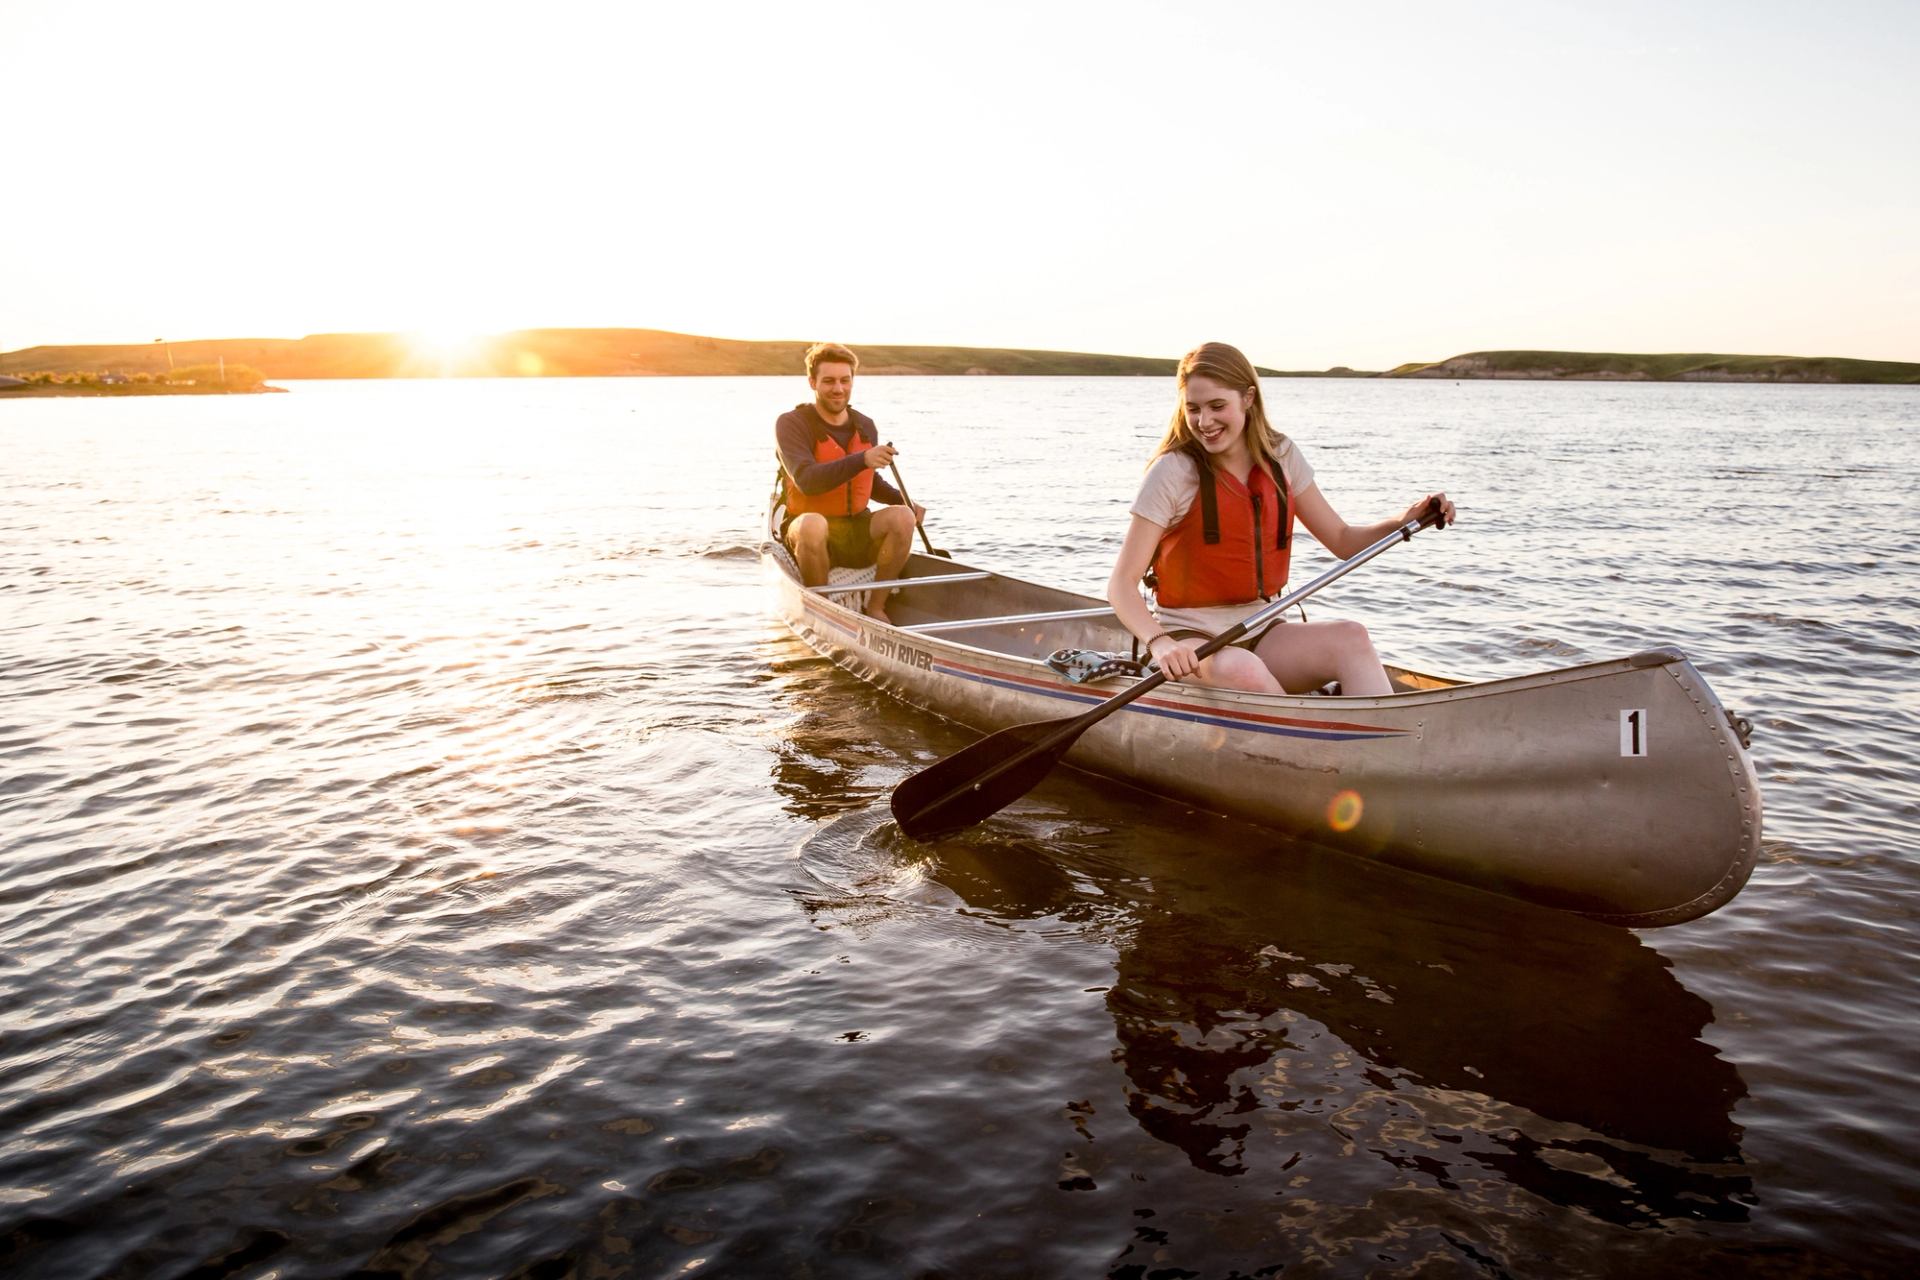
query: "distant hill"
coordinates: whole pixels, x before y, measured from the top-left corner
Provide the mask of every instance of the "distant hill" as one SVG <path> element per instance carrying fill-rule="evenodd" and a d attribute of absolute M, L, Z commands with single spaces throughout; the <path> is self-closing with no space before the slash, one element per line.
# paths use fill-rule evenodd
<path fill-rule="evenodd" d="M 189 365 L 244 364 L 273 379 L 468 377 L 797 375 L 809 341 L 743 341 L 644 329 L 529 329 L 491 336 L 460 352 L 433 352 L 406 333 L 321 334 L 297 339 L 216 339 L 144 344 L 34 347 L 0 354 L 0 374 L 110 372 L 157 375 Z M 1850 359 L 1709 354 L 1632 354 L 1538 351 L 1480 351 L 1374 373 L 1342 367 L 1321 371 L 1258 370 L 1267 377 L 1311 377 L 1920 384 L 1920 364 Z M 1173 376 L 1176 359 L 1020 349 L 854 344 L 865 375 Z"/>
<path fill-rule="evenodd" d="M 170 364 L 244 363 L 275 379 L 392 378 L 459 376 L 661 376 L 794 375 L 802 372 L 807 341 L 741 341 L 642 329 L 532 329 L 491 336 L 464 352 L 434 354 L 406 334 L 385 333 L 312 335 L 301 339 L 221 339 L 133 345 L 41 346 L 0 354 L 0 374 L 39 371 L 165 372 Z M 966 375 L 1173 376 L 1176 359 L 1017 349 L 850 344 L 860 357 L 862 374 Z"/>
<path fill-rule="evenodd" d="M 1635 354 L 1540 351 L 1485 351 L 1458 355 L 1436 363 L 1402 365 L 1379 376 L 1398 378 L 1548 380 L 1681 381 L 1920 384 L 1920 363 L 1873 361 L 1834 357 L 1753 356 L 1714 354 Z"/>
<path fill-rule="evenodd" d="M 283 392 L 284 388 L 266 385 L 263 376 L 253 368 L 237 362 L 177 367 L 157 373 L 86 370 L 67 372 L 36 370 L 22 378 L 0 373 L 0 399 L 25 399 L 51 397 L 118 397 L 164 395 L 221 395 Z"/>

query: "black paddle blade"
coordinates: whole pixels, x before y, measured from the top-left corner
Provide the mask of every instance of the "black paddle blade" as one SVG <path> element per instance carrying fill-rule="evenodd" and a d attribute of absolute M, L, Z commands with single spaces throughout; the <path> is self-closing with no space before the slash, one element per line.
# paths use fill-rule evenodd
<path fill-rule="evenodd" d="M 974 825 L 1027 793 L 1049 773 L 1084 730 L 1080 717 L 1018 725 L 995 733 L 907 778 L 892 792 L 891 809 L 898 827 L 911 839 L 926 840 Z"/>

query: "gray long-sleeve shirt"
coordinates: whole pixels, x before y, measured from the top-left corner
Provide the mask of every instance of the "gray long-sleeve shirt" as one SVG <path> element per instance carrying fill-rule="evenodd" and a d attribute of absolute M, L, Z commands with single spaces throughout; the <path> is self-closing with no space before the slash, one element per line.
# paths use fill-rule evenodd
<path fill-rule="evenodd" d="M 847 423 L 837 426 L 824 422 L 813 403 L 802 403 L 776 420 L 776 445 L 781 467 L 804 495 L 823 494 L 851 481 L 865 466 L 865 446 L 879 443 L 879 433 L 872 419 L 850 408 Z M 847 457 L 823 463 L 813 457 L 816 432 L 823 433 L 849 453 Z M 873 478 L 872 499 L 885 504 L 901 504 L 904 500 L 898 491 L 876 472 Z"/>

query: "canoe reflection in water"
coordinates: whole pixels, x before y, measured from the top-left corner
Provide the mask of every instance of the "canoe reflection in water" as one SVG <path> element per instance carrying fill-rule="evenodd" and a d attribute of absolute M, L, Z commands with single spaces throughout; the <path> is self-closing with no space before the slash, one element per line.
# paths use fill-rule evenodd
<path fill-rule="evenodd" d="M 1731 1107 L 1746 1092 L 1736 1070 L 1699 1039 L 1711 1007 L 1677 983 L 1663 960 L 1628 933 L 1428 882 L 1414 884 L 1363 862 L 1302 850 L 1280 877 L 1245 856 L 1223 855 L 1208 867 L 1163 868 L 1134 898 L 1137 923 L 1116 956 L 1116 980 L 1107 997 L 1131 1086 L 1129 1107 L 1146 1131 L 1181 1148 L 1196 1167 L 1224 1175 L 1245 1174 L 1267 1156 L 1292 1159 L 1301 1131 L 1331 1129 L 1396 1164 L 1410 1126 L 1424 1129 L 1434 1145 L 1404 1159 L 1444 1185 L 1477 1165 L 1557 1201 L 1562 1184 L 1577 1181 L 1623 1191 L 1610 1216 L 1625 1220 L 1713 1212 L 1741 1218 L 1747 1179 L 1724 1171 L 1740 1157 Z"/>
<path fill-rule="evenodd" d="M 862 753 L 852 707 L 846 719 L 822 711 L 784 744 L 775 778 L 792 811 L 825 823 L 802 856 L 838 892 L 805 900 L 817 918 L 875 928 L 945 911 L 1056 943 L 1114 947 L 1114 980 L 1106 992 L 1127 1108 L 1141 1130 L 1182 1153 L 1196 1172 L 1272 1182 L 1279 1216 L 1300 1215 L 1287 1236 L 1372 1234 L 1384 1216 L 1442 1217 L 1465 1206 L 1495 1236 L 1526 1236 L 1546 1206 L 1630 1228 L 1745 1220 L 1754 1197 L 1731 1110 L 1746 1094 L 1737 1069 L 1700 1038 L 1714 1009 L 1675 980 L 1667 961 L 1630 932 L 1301 844 L 1276 849 L 1270 834 L 1076 776 L 1052 791 L 1066 812 L 1015 811 L 932 846 L 906 841 L 881 812 L 886 753 L 868 721 Z M 1092 1183 L 1126 1176 L 1128 1155 L 1089 1150 L 1076 1160 Z M 838 699 L 865 700 L 850 681 L 836 681 Z M 1515 1190 L 1536 1198 L 1532 1209 L 1512 1203 Z M 914 866 L 909 882 L 888 869 Z"/>
<path fill-rule="evenodd" d="M 832 697 L 798 699 L 807 712 L 781 745 L 775 783 L 795 814 L 824 823 L 801 853 L 811 872 L 840 891 L 802 899 L 816 920 L 883 929 L 939 912 L 1026 935 L 1036 946 L 1110 946 L 1114 978 L 1102 997 L 1116 1034 L 1111 1053 L 1133 1123 L 1202 1174 L 1257 1183 L 1275 1199 L 1260 1242 L 1291 1257 L 1339 1257 L 1350 1241 L 1425 1223 L 1436 1236 L 1464 1212 L 1507 1264 L 1565 1247 L 1564 1217 L 1637 1229 L 1745 1221 L 1755 1196 L 1731 1112 L 1747 1090 L 1736 1068 L 1702 1040 L 1712 1006 L 1678 984 L 1666 960 L 1631 932 L 1298 843 L 1076 774 L 1056 779 L 1044 812 L 1027 805 L 945 841 L 917 845 L 899 834 L 881 809 L 896 736 L 908 750 L 938 750 L 946 726 L 910 725 L 853 681 L 838 680 Z M 1086 1189 L 1142 1179 L 1158 1163 L 1111 1141 L 1110 1124 L 1072 1162 Z M 1150 1204 L 1180 1201 L 1161 1167 Z M 1044 950 L 1015 952 L 1033 970 L 1049 966 Z M 1665 1231 L 1628 1233 L 1652 1248 Z"/>

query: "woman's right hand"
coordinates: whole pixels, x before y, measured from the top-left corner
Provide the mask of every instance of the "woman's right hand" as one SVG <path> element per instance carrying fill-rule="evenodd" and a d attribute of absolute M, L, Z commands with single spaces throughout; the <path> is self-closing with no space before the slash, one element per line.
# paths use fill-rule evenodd
<path fill-rule="evenodd" d="M 1166 635 L 1155 636 L 1147 647 L 1156 664 L 1170 679 L 1180 680 L 1197 673 L 1199 663 L 1194 657 L 1194 649 Z"/>

